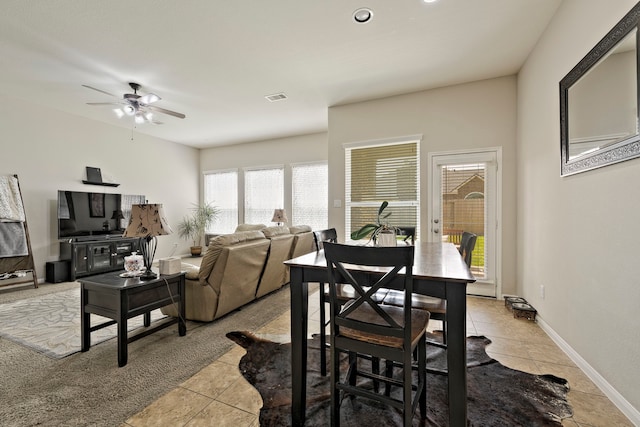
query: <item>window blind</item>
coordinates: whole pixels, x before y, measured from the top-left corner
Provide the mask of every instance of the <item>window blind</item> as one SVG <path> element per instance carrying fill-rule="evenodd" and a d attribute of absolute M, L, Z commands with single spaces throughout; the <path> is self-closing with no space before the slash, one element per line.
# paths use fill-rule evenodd
<path fill-rule="evenodd" d="M 290 224 L 295 225 L 303 224 L 308 225 L 314 230 L 326 229 L 328 222 L 328 169 L 326 163 L 316 163 L 312 164 L 299 164 L 291 166 L 292 174 L 292 212 Z"/>
<path fill-rule="evenodd" d="M 273 216 L 274 209 L 280 208 L 284 208 L 284 171 L 282 166 L 275 168 L 270 168 L 246 170 L 244 174 L 245 182 L 245 199 L 244 222 L 250 224 L 266 224 L 270 223 Z"/>
<path fill-rule="evenodd" d="M 356 230 L 365 224 L 377 222 L 377 213 L 381 203 L 385 200 L 389 202 L 389 206 L 385 212 L 391 212 L 390 217 L 383 221 L 396 226 L 415 226 L 419 230 L 419 175 L 418 171 L 419 145 L 417 141 L 352 148 L 345 148 L 346 212 L 346 230 L 348 239 L 351 232 Z"/>
<path fill-rule="evenodd" d="M 210 230 L 205 230 L 209 233 L 223 234 L 232 233 L 238 225 L 238 172 L 235 170 L 224 171 L 208 172 L 204 174 L 204 203 L 210 203 L 218 208 L 220 212 L 217 219 L 212 225 Z"/>

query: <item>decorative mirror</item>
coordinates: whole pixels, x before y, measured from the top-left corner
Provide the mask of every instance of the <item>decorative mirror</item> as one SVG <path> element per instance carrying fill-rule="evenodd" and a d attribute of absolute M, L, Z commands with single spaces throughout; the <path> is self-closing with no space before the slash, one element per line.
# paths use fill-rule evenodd
<path fill-rule="evenodd" d="M 560 81 L 561 167 L 561 175 L 565 176 L 640 157 L 639 104 L 638 61 L 640 2 Z"/>

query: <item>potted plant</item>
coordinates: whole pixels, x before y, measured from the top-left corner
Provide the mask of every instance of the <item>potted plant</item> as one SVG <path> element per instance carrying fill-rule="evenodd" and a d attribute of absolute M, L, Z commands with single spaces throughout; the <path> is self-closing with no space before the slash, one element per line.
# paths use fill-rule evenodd
<path fill-rule="evenodd" d="M 202 252 L 201 240 L 206 230 L 215 220 L 219 214 L 219 209 L 211 204 L 199 205 L 194 204 L 191 215 L 185 216 L 178 225 L 178 231 L 180 236 L 186 240 L 190 238 L 193 242 L 193 246 L 190 248 L 192 256 L 200 256 Z"/>
<path fill-rule="evenodd" d="M 388 201 L 383 201 L 378 210 L 377 217 L 377 222 L 366 224 L 359 229 L 351 233 L 351 239 L 356 240 L 362 239 L 370 235 L 370 239 L 378 246 L 396 246 L 396 227 L 391 225 L 387 221 L 383 221 L 391 215 L 391 211 L 385 214 L 384 211 L 388 205 Z"/>

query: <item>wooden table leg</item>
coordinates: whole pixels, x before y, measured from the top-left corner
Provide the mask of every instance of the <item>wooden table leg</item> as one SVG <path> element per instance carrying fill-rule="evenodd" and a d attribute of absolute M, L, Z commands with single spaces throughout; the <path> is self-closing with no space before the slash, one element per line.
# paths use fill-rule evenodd
<path fill-rule="evenodd" d="M 118 362 L 118 366 L 122 367 L 126 365 L 128 360 L 128 340 L 127 321 L 126 317 L 120 319 L 117 323 L 117 342 Z"/>
<path fill-rule="evenodd" d="M 86 302 L 86 291 L 84 288 L 84 284 L 81 287 L 81 351 L 85 352 L 89 350 L 91 344 L 90 337 L 90 331 L 91 327 L 90 322 L 90 313 L 85 312 Z"/>
<path fill-rule="evenodd" d="M 448 373 L 449 417 L 450 427 L 467 427 L 467 381 L 466 358 L 466 287 L 456 283 L 447 283 L 447 351 Z"/>
<path fill-rule="evenodd" d="M 306 398 L 306 375 L 307 353 L 308 309 L 308 284 L 303 282 L 302 269 L 297 267 L 292 267 L 290 271 L 291 317 L 291 341 L 292 397 L 292 422 L 293 426 L 302 426 L 305 420 Z"/>
<path fill-rule="evenodd" d="M 185 288 L 185 277 L 183 273 L 180 279 L 179 286 L 180 302 L 179 309 L 179 313 L 178 326 L 179 336 L 186 336 L 186 324 L 185 319 L 186 313 L 186 309 L 185 305 L 186 301 Z"/>
<path fill-rule="evenodd" d="M 143 323 L 144 327 L 149 327 L 151 323 L 151 313 L 149 312 L 143 314 Z"/>

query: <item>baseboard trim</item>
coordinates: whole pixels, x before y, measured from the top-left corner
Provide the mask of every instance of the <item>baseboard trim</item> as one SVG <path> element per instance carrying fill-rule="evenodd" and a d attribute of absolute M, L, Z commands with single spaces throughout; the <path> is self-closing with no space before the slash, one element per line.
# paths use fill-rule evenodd
<path fill-rule="evenodd" d="M 635 426 L 640 426 L 640 411 L 634 407 L 592 367 L 565 341 L 538 315 L 537 322 L 541 328 L 567 355 L 594 383 Z"/>

